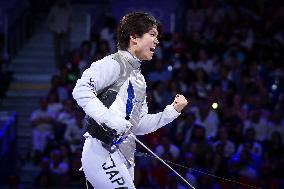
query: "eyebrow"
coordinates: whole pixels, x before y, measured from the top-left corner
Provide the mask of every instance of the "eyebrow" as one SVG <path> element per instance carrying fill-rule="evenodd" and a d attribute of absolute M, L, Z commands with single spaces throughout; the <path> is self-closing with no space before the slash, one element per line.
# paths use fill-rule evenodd
<path fill-rule="evenodd" d="M 156 30 L 152 29 L 148 32 L 151 32 L 155 34 L 156 35 L 158 35 L 158 32 Z"/>

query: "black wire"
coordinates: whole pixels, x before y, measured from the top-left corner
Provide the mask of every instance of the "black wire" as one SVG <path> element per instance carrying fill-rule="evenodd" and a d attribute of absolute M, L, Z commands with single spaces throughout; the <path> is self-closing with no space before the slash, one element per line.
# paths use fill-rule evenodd
<path fill-rule="evenodd" d="M 222 177 L 212 174 L 202 171 L 192 168 L 179 164 L 166 160 L 163 160 L 167 163 L 180 167 L 185 169 L 189 169 L 190 171 L 194 171 L 202 174 L 207 175 L 211 177 L 227 181 L 228 182 L 236 183 L 237 184 L 248 187 L 258 189 L 262 189 L 262 188 L 255 186 L 250 185 L 240 182 L 239 182 L 235 180 L 228 179 L 224 177 Z M 135 156 L 138 157 L 146 157 L 155 158 L 155 159 L 157 158 L 147 153 L 137 152 L 135 152 Z"/>

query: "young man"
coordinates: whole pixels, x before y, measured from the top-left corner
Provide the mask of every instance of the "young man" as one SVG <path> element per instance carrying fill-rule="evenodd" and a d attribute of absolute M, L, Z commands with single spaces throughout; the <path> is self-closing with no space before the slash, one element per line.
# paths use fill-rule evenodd
<path fill-rule="evenodd" d="M 155 114 L 148 114 L 148 110 L 146 100 L 146 84 L 143 76 L 140 71 L 141 60 L 151 60 L 158 42 L 158 38 L 160 30 L 160 24 L 155 18 L 146 13 L 138 12 L 134 12 L 123 17 L 118 26 L 118 52 L 108 56 L 94 63 L 86 70 L 78 81 L 73 91 L 73 95 L 77 102 L 84 110 L 87 116 L 87 132 L 84 136 L 86 137 L 82 155 L 82 167 L 87 179 L 96 189 L 121 188 L 135 189 L 133 182 L 134 176 L 134 163 L 135 141 L 129 134 L 138 135 L 142 135 L 153 132 L 177 118 L 183 108 L 187 105 L 187 101 L 183 95 L 177 94 L 172 104 L 166 106 L 163 112 Z"/>

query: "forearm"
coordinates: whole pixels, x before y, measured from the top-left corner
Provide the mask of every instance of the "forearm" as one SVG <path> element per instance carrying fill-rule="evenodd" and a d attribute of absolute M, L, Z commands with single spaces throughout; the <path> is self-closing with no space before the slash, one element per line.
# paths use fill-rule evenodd
<path fill-rule="evenodd" d="M 174 109 L 173 105 L 168 105 L 164 110 L 163 112 L 160 112 L 156 114 L 146 114 L 142 116 L 139 122 L 138 126 L 137 126 L 133 129 L 133 133 L 137 135 L 142 135 L 147 134 L 153 132 L 171 122 L 175 119 L 181 114 Z"/>
<path fill-rule="evenodd" d="M 78 105 L 83 108 L 86 114 L 95 120 L 100 123 L 105 123 L 104 116 L 109 109 L 97 98 L 97 92 L 106 88 L 116 81 L 119 75 L 119 69 L 120 69 L 118 64 L 113 62 L 109 62 L 108 60 L 102 60 L 97 62 L 92 66 L 83 72 L 81 79 L 78 80 L 74 89 L 73 90 L 72 94 Z"/>
<path fill-rule="evenodd" d="M 81 106 L 87 115 L 94 119 L 97 123 L 101 124 L 105 123 L 108 127 L 116 130 L 118 134 L 123 133 L 125 130 L 129 125 L 129 123 L 123 118 L 114 113 L 110 110 L 101 102 L 90 88 L 84 84 L 83 85 L 79 79 L 72 93 L 74 98 L 77 102 L 79 106 Z"/>
<path fill-rule="evenodd" d="M 88 88 L 83 86 L 80 86 L 80 84 L 78 84 L 79 81 L 78 81 L 76 87 L 74 89 L 72 94 L 74 98 L 77 102 L 79 106 L 83 108 L 84 112 L 89 116 L 95 120 L 100 123 L 104 123 L 103 116 L 107 111 L 108 110 L 103 104 L 96 96 L 92 91 L 88 90 Z"/>

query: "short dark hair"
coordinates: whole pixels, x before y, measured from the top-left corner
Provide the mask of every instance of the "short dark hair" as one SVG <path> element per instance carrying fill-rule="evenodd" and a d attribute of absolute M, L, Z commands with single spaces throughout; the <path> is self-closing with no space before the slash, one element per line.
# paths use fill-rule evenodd
<path fill-rule="evenodd" d="M 118 48 L 120 50 L 126 50 L 129 46 L 130 35 L 137 35 L 138 37 L 142 37 L 142 35 L 146 33 L 152 29 L 152 28 L 156 27 L 158 32 L 158 37 L 160 37 L 161 33 L 161 25 L 159 21 L 157 20 L 152 16 L 145 12 L 133 12 L 124 16 L 119 23 L 117 32 Z"/>

